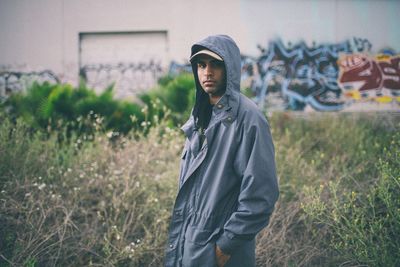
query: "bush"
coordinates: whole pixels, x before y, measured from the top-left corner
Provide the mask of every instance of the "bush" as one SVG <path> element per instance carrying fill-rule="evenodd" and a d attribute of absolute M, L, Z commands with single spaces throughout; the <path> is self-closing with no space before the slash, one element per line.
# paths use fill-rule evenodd
<path fill-rule="evenodd" d="M 156 88 L 139 96 L 139 97 L 149 108 L 149 117 L 157 116 L 159 118 L 164 118 L 165 113 L 163 109 L 167 109 L 171 111 L 172 125 L 178 125 L 184 123 L 189 117 L 192 108 L 194 104 L 196 90 L 193 75 L 191 74 L 182 74 L 172 79 L 164 78 L 162 83 Z"/>
<path fill-rule="evenodd" d="M 94 133 L 98 124 L 96 121 L 101 120 L 104 130 L 126 134 L 132 129 L 138 129 L 144 120 L 144 115 L 141 111 L 142 107 L 137 104 L 113 99 L 113 92 L 111 86 L 99 95 L 96 95 L 94 91 L 81 84 L 78 88 L 74 88 L 70 85 L 66 84 L 50 84 L 46 82 L 42 84 L 35 83 L 28 89 L 26 93 L 18 93 L 11 96 L 3 105 L 3 109 L 7 110 L 14 119 L 21 117 L 26 122 L 34 129 L 47 130 L 45 131 L 58 130 L 66 128 L 69 135 L 76 133 L 78 135 Z M 136 123 L 132 123 L 133 116 Z"/>
<path fill-rule="evenodd" d="M 193 76 L 189 74 L 182 74 L 174 78 L 167 76 L 160 80 L 159 86 L 140 95 L 141 104 L 114 99 L 112 86 L 108 87 L 99 96 L 82 82 L 76 89 L 67 84 L 51 84 L 47 82 L 41 84 L 36 82 L 24 93 L 18 93 L 10 96 L 0 107 L 7 112 L 15 120 L 20 117 L 35 130 L 42 130 L 49 131 L 54 130 L 67 129 L 67 137 L 73 134 L 84 135 L 92 134 L 97 130 L 100 119 L 104 131 L 110 131 L 119 134 L 126 134 L 132 130 L 142 130 L 147 131 L 149 125 L 154 124 L 161 120 L 166 120 L 169 126 L 183 124 L 189 117 L 191 109 L 194 103 L 195 91 Z"/>

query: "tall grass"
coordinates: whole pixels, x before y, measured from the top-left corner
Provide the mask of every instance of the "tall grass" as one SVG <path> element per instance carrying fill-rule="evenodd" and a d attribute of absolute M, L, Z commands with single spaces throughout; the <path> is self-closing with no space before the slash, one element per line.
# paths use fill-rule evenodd
<path fill-rule="evenodd" d="M 259 236 L 257 247 L 258 256 L 257 261 L 260 266 L 399 266 L 398 236 L 400 236 L 400 221 L 394 211 L 400 209 L 398 198 L 398 188 L 395 181 L 399 179 L 399 147 L 393 145 L 399 142 L 399 117 L 386 114 L 316 114 L 307 116 L 286 114 L 271 117 L 271 125 L 275 141 L 278 172 L 280 178 L 281 196 L 271 220 L 271 224 Z M 388 216 L 381 220 L 377 219 L 374 209 L 379 207 L 382 216 Z M 388 205 L 377 204 L 383 202 L 378 198 L 384 198 Z M 352 206 L 356 195 L 358 200 L 357 205 Z M 383 192 L 384 197 L 377 197 L 377 192 Z M 366 225 L 359 225 L 361 218 Z M 388 165 L 383 169 L 382 162 Z M 370 241 L 365 242 L 361 236 Z M 392 192 L 389 197 L 387 190 Z"/>
<path fill-rule="evenodd" d="M 184 138 L 177 129 L 158 123 L 143 134 L 128 135 L 110 143 L 110 135 L 99 132 L 90 140 L 72 136 L 69 142 L 60 142 L 57 133 L 44 135 L 33 132 L 21 122 L 14 124 L 3 118 L 0 127 L 0 266 L 162 266 L 170 213 L 176 193 L 179 158 Z M 257 266 L 398 266 L 400 226 L 399 179 L 399 118 L 389 115 L 360 115 L 348 114 L 299 116 L 292 113 L 275 114 L 269 119 L 275 144 L 281 195 L 268 227 L 257 238 Z"/>
<path fill-rule="evenodd" d="M 0 148 L 2 175 L 2 190 L 0 194 L 0 266 L 161 266 L 171 206 L 176 189 L 177 164 L 178 156 L 181 146 L 177 131 L 160 125 L 149 130 L 146 136 L 140 135 L 124 137 L 110 144 L 108 136 L 98 134 L 92 142 L 83 142 L 77 138 L 68 144 L 62 143 L 69 156 L 59 160 L 55 160 L 60 152 L 56 138 L 40 138 L 30 134 L 22 124 L 3 123 L 0 127 L 1 139 Z"/>

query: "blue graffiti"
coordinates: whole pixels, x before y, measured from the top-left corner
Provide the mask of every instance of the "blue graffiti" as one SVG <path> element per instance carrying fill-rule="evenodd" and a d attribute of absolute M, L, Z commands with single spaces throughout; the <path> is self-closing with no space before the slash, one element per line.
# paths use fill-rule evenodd
<path fill-rule="evenodd" d="M 280 39 L 270 42 L 267 49 L 258 45 L 261 54 L 258 58 L 242 55 L 242 71 L 242 88 L 248 82 L 253 95 L 253 99 L 261 109 L 264 109 L 267 101 L 275 99 L 280 109 L 299 110 L 303 110 L 308 105 L 316 110 L 323 111 L 334 111 L 343 109 L 345 104 L 341 99 L 342 93 L 337 81 L 338 79 L 339 68 L 337 64 L 338 57 L 342 54 L 362 53 L 370 52 L 372 45 L 367 39 L 357 38 L 353 38 L 337 44 L 322 44 L 318 45 L 314 42 L 310 48 L 305 42 L 300 42 L 294 45 L 289 42 L 286 47 Z M 174 76 L 183 72 L 192 73 L 191 64 L 180 64 L 172 61 L 169 68 L 169 75 Z"/>
<path fill-rule="evenodd" d="M 262 55 L 257 60 L 247 57 L 242 60 L 244 73 L 241 79 L 248 79 L 253 73 L 253 79 L 250 86 L 254 95 L 254 99 L 261 109 L 263 109 L 268 96 L 278 93 L 283 100 L 283 109 L 303 110 L 307 104 L 316 110 L 325 111 L 333 111 L 342 109 L 344 105 L 340 98 L 341 94 L 341 90 L 337 82 L 339 69 L 337 63 L 340 54 L 346 54 L 358 52 L 369 52 L 372 46 L 368 40 L 357 38 L 352 39 L 338 44 L 322 44 L 317 46 L 314 42 L 310 48 L 303 42 L 293 45 L 290 42 L 286 48 L 280 39 L 270 42 L 267 50 L 259 46 Z"/>

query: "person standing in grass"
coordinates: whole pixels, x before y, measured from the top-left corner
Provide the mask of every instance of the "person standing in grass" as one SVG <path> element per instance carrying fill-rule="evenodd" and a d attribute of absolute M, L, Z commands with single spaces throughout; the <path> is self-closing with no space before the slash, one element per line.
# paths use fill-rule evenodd
<path fill-rule="evenodd" d="M 187 137 L 181 158 L 178 196 L 176 198 L 171 221 L 165 259 L 165 267 L 223 267 L 240 267 L 255 266 L 255 237 L 268 223 L 279 195 L 274 154 L 274 147 L 268 123 L 265 117 L 253 102 L 240 93 L 241 58 L 239 48 L 229 36 L 217 35 L 208 37 L 192 46 L 190 59 L 196 84 L 196 99 L 190 119 L 181 127 Z"/>

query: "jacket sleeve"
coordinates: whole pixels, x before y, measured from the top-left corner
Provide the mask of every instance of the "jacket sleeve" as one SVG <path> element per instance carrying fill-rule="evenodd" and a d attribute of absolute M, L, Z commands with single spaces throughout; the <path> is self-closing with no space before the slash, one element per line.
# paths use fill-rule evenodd
<path fill-rule="evenodd" d="M 273 210 L 279 194 L 274 153 L 274 147 L 268 123 L 261 114 L 253 124 L 244 129 L 234 162 L 235 170 L 241 177 L 240 191 L 238 199 L 238 208 L 230 217 L 224 226 L 223 232 L 216 242 L 223 252 L 228 254 L 232 254 L 234 250 L 247 241 L 253 239 L 257 233 L 263 229 L 269 222 L 269 218 Z"/>

